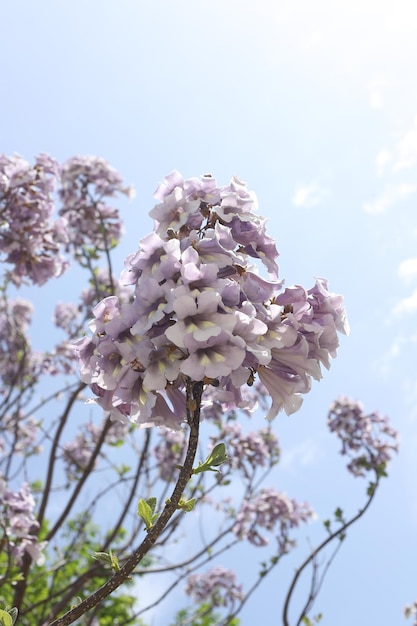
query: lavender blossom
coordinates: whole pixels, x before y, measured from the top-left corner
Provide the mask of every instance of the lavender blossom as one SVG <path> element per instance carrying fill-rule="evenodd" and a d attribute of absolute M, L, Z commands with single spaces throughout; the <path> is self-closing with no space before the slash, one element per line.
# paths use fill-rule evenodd
<path fill-rule="evenodd" d="M 41 285 L 51 278 L 59 276 L 64 272 L 68 264 L 60 252 L 60 245 L 67 241 L 67 235 L 60 220 L 53 220 L 54 202 L 53 195 L 60 172 L 59 164 L 47 155 L 41 154 L 36 159 L 33 167 L 17 154 L 12 157 L 0 155 L 0 252 L 3 256 L 3 261 L 12 265 L 12 270 L 6 273 L 8 279 L 18 287 L 24 279 L 30 279 L 34 284 Z"/>
<path fill-rule="evenodd" d="M 10 446 L 14 454 L 18 454 L 27 457 L 33 454 L 40 454 L 41 448 L 38 443 L 39 429 L 40 423 L 32 416 L 25 416 L 19 407 L 14 413 L 3 415 L 0 430 L 6 438 L 10 440 Z"/>
<path fill-rule="evenodd" d="M 274 243 L 266 232 L 266 220 L 255 214 L 257 199 L 238 178 L 233 178 L 228 186 L 218 187 L 213 176 L 184 180 L 178 172 L 172 172 L 159 186 L 155 195 L 160 201 L 149 214 L 155 219 L 154 231 L 140 242 L 140 249 L 126 259 L 122 280 L 133 289 L 133 300 L 122 303 L 115 298 L 107 298 L 95 307 L 90 325 L 92 336 L 81 339 L 76 345 L 82 380 L 90 386 L 96 396 L 95 401 L 116 420 L 129 418 L 140 425 L 163 425 L 179 429 L 185 420 L 185 379 L 208 382 L 215 380 L 217 400 L 228 409 L 245 407 L 243 388 L 254 383 L 257 375 L 273 400 L 266 417 L 271 420 L 282 408 L 289 414 L 298 409 L 305 393 L 311 389 L 311 379 L 321 379 L 321 365 L 328 366 L 338 347 L 337 332 L 347 332 L 348 328 L 341 298 L 328 291 L 326 281 L 319 279 L 310 291 L 299 287 L 283 290 L 283 282 L 278 280 L 277 251 Z M 259 261 L 266 266 L 270 276 L 263 278 L 253 260 Z"/>
<path fill-rule="evenodd" d="M 9 489 L 4 479 L 0 475 L 0 525 L 5 531 L 5 540 L 10 550 L 11 556 L 15 560 L 16 564 L 20 565 L 25 552 L 29 553 L 33 560 L 40 565 L 44 562 L 45 558 L 42 552 L 46 545 L 46 542 L 38 542 L 37 536 L 39 529 L 39 525 L 34 515 L 35 501 L 30 491 L 29 485 L 25 482 L 18 491 L 13 491 Z"/>
<path fill-rule="evenodd" d="M 280 452 L 278 440 L 268 427 L 257 431 L 251 431 L 247 433 L 243 433 L 240 425 L 236 422 L 231 422 L 221 426 L 220 430 L 215 439 L 225 440 L 228 456 L 228 462 L 232 468 L 241 470 L 245 478 L 249 479 L 255 469 L 259 467 L 272 466 L 278 462 Z"/>
<path fill-rule="evenodd" d="M 131 197 L 132 189 L 124 187 L 119 174 L 105 161 L 96 157 L 73 157 L 60 166 L 56 160 L 45 154 L 39 154 L 33 166 L 18 155 L 11 157 L 0 155 L 0 253 L 2 261 L 12 266 L 6 273 L 6 280 L 19 287 L 26 280 L 41 286 L 52 278 L 61 276 L 69 266 L 69 261 L 63 256 L 62 251 L 73 252 L 77 260 L 85 264 L 86 257 L 97 255 L 97 251 L 108 251 L 117 244 L 122 233 L 122 223 L 117 209 L 106 204 L 105 200 L 121 193 Z M 58 216 L 54 217 L 56 194 L 63 200 Z"/>
<path fill-rule="evenodd" d="M 78 307 L 73 303 L 69 303 L 57 302 L 54 313 L 54 322 L 57 327 L 63 329 L 67 329 L 73 324 L 74 320 L 78 317 L 79 313 Z"/>
<path fill-rule="evenodd" d="M 155 447 L 153 453 L 157 461 L 159 474 L 161 479 L 167 482 L 174 481 L 173 468 L 183 462 L 186 449 L 186 439 L 185 432 L 182 430 L 176 432 L 168 430 L 161 430 L 159 434 L 159 442 Z"/>
<path fill-rule="evenodd" d="M 97 441 L 102 429 L 91 423 L 87 423 L 76 435 L 73 441 L 65 443 L 62 448 L 62 457 L 64 464 L 66 473 L 69 480 L 74 480 L 84 471 L 90 462 L 92 453 L 94 451 Z"/>
<path fill-rule="evenodd" d="M 91 460 L 91 457 L 96 447 L 103 430 L 106 426 L 106 420 L 104 420 L 98 425 L 94 424 L 90 422 L 83 425 L 82 429 L 78 432 L 73 440 L 66 443 L 62 446 L 62 452 L 61 457 L 63 461 L 68 480 L 76 480 L 79 476 L 88 466 Z M 104 442 L 108 445 L 116 445 L 125 439 L 130 427 L 129 423 L 120 421 L 116 421 L 111 424 L 106 433 Z M 95 466 L 98 463 L 96 458 Z"/>
<path fill-rule="evenodd" d="M 237 600 L 242 600 L 244 596 L 242 586 L 236 583 L 236 573 L 221 566 L 217 566 L 203 574 L 193 574 L 188 577 L 185 592 L 193 598 L 194 602 L 200 604 L 204 602 L 209 602 L 215 607 L 223 607 L 232 608 Z"/>
<path fill-rule="evenodd" d="M 331 405 L 327 420 L 329 429 L 337 435 L 342 443 L 341 455 L 347 455 L 350 460 L 346 468 L 355 476 L 365 476 L 368 471 L 375 471 L 382 476 L 394 452 L 398 452 L 399 435 L 389 424 L 388 418 L 376 412 L 366 414 L 361 403 L 341 396 Z"/>
<path fill-rule="evenodd" d="M 244 501 L 236 517 L 236 522 L 233 529 L 237 537 L 242 540 L 246 539 L 255 546 L 264 546 L 268 544 L 269 540 L 268 536 L 259 532 L 262 528 L 275 534 L 280 553 L 285 553 L 296 544 L 290 537 L 290 530 L 312 519 L 313 511 L 307 503 L 299 503 L 285 494 L 276 491 L 272 488 L 263 488 L 259 494 L 249 500 Z"/>
<path fill-rule="evenodd" d="M 114 198 L 119 192 L 131 197 L 132 189 L 124 187 L 120 176 L 104 159 L 89 156 L 85 157 L 77 156 L 67 160 L 61 168 L 59 195 L 62 202 L 62 206 L 59 213 L 63 220 L 68 236 L 66 247 L 67 251 L 72 250 L 77 258 L 82 258 L 84 249 L 90 245 L 96 250 L 108 250 L 112 248 L 119 242 L 122 232 L 122 223 L 117 209 L 108 205 L 104 202 L 104 198 Z"/>
<path fill-rule="evenodd" d="M 13 388 L 27 387 L 30 382 L 35 382 L 42 368 L 42 356 L 32 350 L 27 334 L 31 322 L 33 311 L 32 303 L 22 299 L 13 299 L 8 301 L 5 297 L 0 297 L 0 394 L 8 393 Z"/>

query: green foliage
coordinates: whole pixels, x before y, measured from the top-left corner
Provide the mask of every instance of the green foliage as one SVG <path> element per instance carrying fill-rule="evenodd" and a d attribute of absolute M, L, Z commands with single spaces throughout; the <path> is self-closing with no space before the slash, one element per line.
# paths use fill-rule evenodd
<path fill-rule="evenodd" d="M 44 486 L 42 481 L 40 480 L 36 480 L 30 483 L 30 488 L 33 494 L 34 493 L 41 492 Z"/>
<path fill-rule="evenodd" d="M 156 497 L 150 497 L 145 500 L 141 498 L 138 504 L 138 515 L 144 522 L 148 531 L 153 527 L 154 523 L 160 514 L 155 512 L 157 501 Z"/>
<path fill-rule="evenodd" d="M 14 626 L 15 623 L 17 618 L 18 612 L 19 611 L 15 608 L 11 608 L 13 609 L 6 610 L 0 609 L 0 626 Z"/>
<path fill-rule="evenodd" d="M 117 556 L 114 555 L 110 549 L 110 553 L 102 552 L 97 552 L 92 555 L 92 558 L 106 565 L 110 566 L 112 570 L 116 571 L 120 571 L 120 568 Z"/>
<path fill-rule="evenodd" d="M 370 482 L 367 489 L 367 494 L 369 497 L 373 496 L 374 493 L 376 488 L 376 483 L 374 482 Z"/>
<path fill-rule="evenodd" d="M 226 452 L 226 448 L 224 443 L 218 443 L 213 449 L 209 455 L 204 462 L 200 462 L 197 468 L 193 469 L 193 474 L 197 474 L 206 471 L 219 471 L 215 468 L 227 461 L 228 457 Z"/>
<path fill-rule="evenodd" d="M 68 522 L 60 537 L 59 548 L 54 555 L 50 547 L 43 565 L 33 565 L 29 572 L 24 604 L 21 609 L 16 626 L 35 626 L 47 622 L 48 613 L 67 592 L 70 587 L 79 577 L 81 572 L 90 571 L 90 576 L 83 581 L 82 587 L 77 589 L 60 612 L 61 615 L 85 598 L 102 585 L 109 578 L 109 565 L 114 571 L 118 566 L 118 560 L 113 551 L 117 549 L 118 542 L 123 539 L 124 531 L 120 532 L 113 542 L 114 548 L 107 553 L 99 552 L 104 540 L 100 535 L 98 527 L 92 523 L 88 514 L 84 513 Z M 134 607 L 137 600 L 136 596 L 128 592 L 133 580 L 127 580 L 123 588 L 124 592 L 113 593 L 99 605 L 94 613 L 101 626 L 131 625 L 143 626 L 143 622 L 134 616 Z M 7 606 L 12 606 L 15 583 L 19 577 L 19 568 L 12 565 L 6 573 L 7 553 L 0 550 L 0 573 L 8 575 L 0 588 L 0 602 Z M 13 608 L 6 611 L 0 609 L 0 626 L 13 626 Z M 77 621 L 78 626 L 90 623 L 87 616 Z M 44 536 L 48 529 L 44 524 L 40 534 Z M 91 568 L 95 560 L 97 567 Z"/>
<path fill-rule="evenodd" d="M 311 620 L 308 616 L 303 616 L 302 621 L 302 623 L 306 626 L 314 626 L 320 622 L 322 618 L 323 617 L 321 613 L 320 613 Z"/>
<path fill-rule="evenodd" d="M 188 500 L 181 498 L 178 504 L 178 509 L 180 509 L 184 511 L 185 512 L 190 512 L 194 507 L 196 503 L 196 498 L 192 498 Z"/>
<path fill-rule="evenodd" d="M 120 477 L 122 477 L 127 474 L 128 474 L 131 469 L 131 467 L 125 464 L 123 464 L 119 466 L 115 466 L 115 469 Z"/>

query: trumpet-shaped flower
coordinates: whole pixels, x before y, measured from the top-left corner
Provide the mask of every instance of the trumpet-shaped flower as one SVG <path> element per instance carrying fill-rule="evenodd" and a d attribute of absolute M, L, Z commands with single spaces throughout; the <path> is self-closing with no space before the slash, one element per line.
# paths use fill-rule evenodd
<path fill-rule="evenodd" d="M 132 288 L 132 299 L 121 302 L 115 297 L 106 298 L 96 306 L 90 328 L 92 336 L 79 340 L 76 345 L 82 380 L 92 388 L 97 402 L 116 419 L 125 421 L 127 417 L 141 425 L 163 425 L 178 429 L 186 419 L 185 394 L 187 380 L 214 383 L 218 401 L 228 407 L 246 407 L 244 388 L 259 378 L 273 399 L 267 416 L 270 420 L 283 408 L 288 414 L 298 409 L 303 395 L 311 389 L 311 379 L 321 379 L 321 365 L 328 367 L 338 345 L 338 332 L 348 332 L 341 298 L 328 291 L 326 281 L 319 279 L 310 291 L 298 286 L 283 290 L 283 281 L 278 280 L 277 253 L 275 244 L 266 231 L 266 220 L 256 214 L 257 205 L 256 196 L 236 177 L 226 187 L 219 187 L 212 176 L 186 180 L 177 172 L 171 172 L 157 189 L 156 198 L 160 201 L 149 214 L 155 219 L 154 231 L 140 242 L 140 250 L 128 256 L 121 280 Z M 262 277 L 255 262 L 265 265 L 269 276 Z"/>

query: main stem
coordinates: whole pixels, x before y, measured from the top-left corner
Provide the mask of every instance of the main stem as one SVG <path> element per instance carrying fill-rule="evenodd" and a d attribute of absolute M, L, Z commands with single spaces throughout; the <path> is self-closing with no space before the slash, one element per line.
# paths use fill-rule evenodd
<path fill-rule="evenodd" d="M 106 583 L 78 605 L 59 618 L 50 623 L 49 626 L 66 626 L 73 623 L 78 618 L 97 605 L 128 579 L 134 569 L 152 547 L 165 528 L 170 519 L 175 512 L 188 482 L 192 475 L 193 465 L 198 445 L 201 402 L 204 382 L 197 382 L 186 379 L 187 419 L 190 429 L 187 453 L 176 484 L 171 496 L 154 525 L 148 532 L 144 540 L 132 555 L 128 558 L 120 569 Z"/>

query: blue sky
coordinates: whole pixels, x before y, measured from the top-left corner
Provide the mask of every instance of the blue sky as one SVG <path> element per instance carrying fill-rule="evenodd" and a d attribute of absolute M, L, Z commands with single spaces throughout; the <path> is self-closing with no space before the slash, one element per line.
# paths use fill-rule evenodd
<path fill-rule="evenodd" d="M 339 393 L 360 399 L 369 411 L 377 408 L 389 416 L 401 435 L 401 452 L 367 517 L 351 533 L 331 572 L 316 606 L 324 613 L 323 625 L 402 624 L 401 606 L 417 597 L 415 562 L 417 551 L 417 375 L 416 371 L 417 257 L 417 83 L 414 64 L 417 57 L 417 5 L 412 0 L 351 2 L 242 0 L 112 1 L 81 0 L 32 2 L 19 0 L 2 6 L 0 132 L 2 153 L 17 152 L 29 160 L 43 150 L 62 160 L 77 153 L 104 156 L 138 191 L 134 203 L 123 204 L 127 235 L 115 262 L 116 267 L 153 226 L 146 214 L 153 205 L 152 193 L 163 176 L 175 168 L 187 177 L 210 172 L 224 185 L 236 173 L 258 194 L 260 213 L 268 217 L 270 234 L 277 238 L 281 276 L 287 284 L 298 283 L 310 288 L 314 276 L 328 277 L 332 290 L 344 294 L 351 328 L 329 373 L 312 390 L 299 414 L 278 417 L 274 424 L 286 453 L 276 475 L 277 487 L 311 503 L 323 518 L 340 505 L 354 513 L 362 503 L 363 486 L 346 476 L 336 443 L 326 431 L 325 417 L 329 404 Z M 261 620 L 266 626 L 279 623 L 279 599 L 291 571 L 284 568 L 271 578 L 242 615 L 244 626 Z M 33 293 L 41 329 L 51 304 L 39 289 Z M 300 538 L 301 558 L 306 542 Z M 242 561 L 242 571 L 252 565 Z"/>

